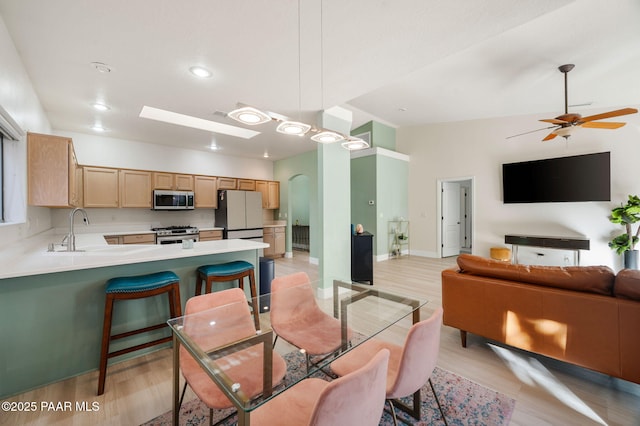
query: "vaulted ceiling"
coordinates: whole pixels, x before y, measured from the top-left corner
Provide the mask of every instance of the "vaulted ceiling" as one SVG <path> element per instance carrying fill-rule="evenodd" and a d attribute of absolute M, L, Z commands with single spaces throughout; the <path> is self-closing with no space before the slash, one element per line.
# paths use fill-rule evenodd
<path fill-rule="evenodd" d="M 111 0 L 104 2 L 89 0 L 0 0 L 0 13 L 54 130 L 90 133 L 96 121 L 106 128 L 103 136 L 206 150 L 215 142 L 221 154 L 261 158 L 266 151 L 273 160 L 315 149 L 315 141 L 274 133 L 274 122 L 254 127 L 260 134 L 248 140 L 138 117 L 144 105 L 231 125 L 240 125 L 224 115 L 241 102 L 315 125 L 320 111 L 338 105 L 353 112 L 353 128 L 373 119 L 395 127 L 530 114 L 548 118 L 564 112 L 563 76 L 556 68 L 563 63 L 577 64 L 570 76 L 570 104 L 589 104 L 569 109 L 598 112 L 640 103 L 640 3 L 636 0 L 533 0 L 515 2 L 511 0 L 295 0 L 189 0 Z M 202 65 L 212 72 L 211 78 L 197 79 L 188 72 L 192 65 Z M 91 108 L 92 102 L 105 102 L 111 109 L 102 113 Z M 110 72 L 98 73 L 92 62 L 108 64 Z"/>

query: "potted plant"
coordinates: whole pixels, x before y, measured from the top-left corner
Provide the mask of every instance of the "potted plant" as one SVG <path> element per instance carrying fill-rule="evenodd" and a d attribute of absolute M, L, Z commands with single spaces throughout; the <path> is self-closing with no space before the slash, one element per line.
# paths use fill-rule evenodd
<path fill-rule="evenodd" d="M 618 254 L 624 254 L 624 267 L 630 269 L 638 269 L 638 251 L 634 249 L 640 238 L 640 226 L 637 227 L 634 234 L 632 225 L 640 221 L 640 197 L 629 195 L 626 205 L 622 205 L 613 209 L 608 219 L 613 223 L 620 224 L 625 227 L 625 232 L 617 236 L 607 244 Z"/>

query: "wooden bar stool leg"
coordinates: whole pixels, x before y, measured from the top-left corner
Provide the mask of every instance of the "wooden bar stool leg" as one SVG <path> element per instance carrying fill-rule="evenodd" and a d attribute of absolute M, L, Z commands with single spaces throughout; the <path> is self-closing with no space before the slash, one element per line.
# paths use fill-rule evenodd
<path fill-rule="evenodd" d="M 202 275 L 204 274 L 198 273 L 197 276 L 195 292 L 195 296 L 197 296 L 201 294 L 201 288 L 204 280 L 207 278 Z"/>
<path fill-rule="evenodd" d="M 99 372 L 98 391 L 98 395 L 102 395 L 104 393 L 108 355 L 109 351 L 111 330 L 114 299 L 112 294 L 107 294 L 105 304 L 105 315 L 103 325 L 103 330 L 100 361 Z"/>

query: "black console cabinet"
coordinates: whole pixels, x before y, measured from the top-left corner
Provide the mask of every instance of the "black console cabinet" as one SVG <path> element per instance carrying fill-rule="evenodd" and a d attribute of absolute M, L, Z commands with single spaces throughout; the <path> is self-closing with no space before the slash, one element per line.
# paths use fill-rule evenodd
<path fill-rule="evenodd" d="M 351 280 L 355 282 L 367 282 L 373 286 L 373 235 L 367 232 L 360 234 L 352 235 L 351 246 Z"/>

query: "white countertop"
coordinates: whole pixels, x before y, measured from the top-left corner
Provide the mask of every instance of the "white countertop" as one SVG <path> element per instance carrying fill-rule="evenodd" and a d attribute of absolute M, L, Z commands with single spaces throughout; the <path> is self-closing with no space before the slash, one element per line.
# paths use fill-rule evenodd
<path fill-rule="evenodd" d="M 270 246 L 262 242 L 238 239 L 196 242 L 192 249 L 183 249 L 181 244 L 155 245 L 132 244 L 124 245 L 107 245 L 103 233 L 85 233 L 76 235 L 76 249 L 85 251 L 69 252 L 64 251 L 52 252 L 47 251 L 49 243 L 56 243 L 56 250 L 62 250 L 58 243 L 62 240 L 63 236 L 58 234 L 46 232 L 15 243 L 0 251 L 0 279 L 95 268 L 181 258 L 261 249 Z"/>

